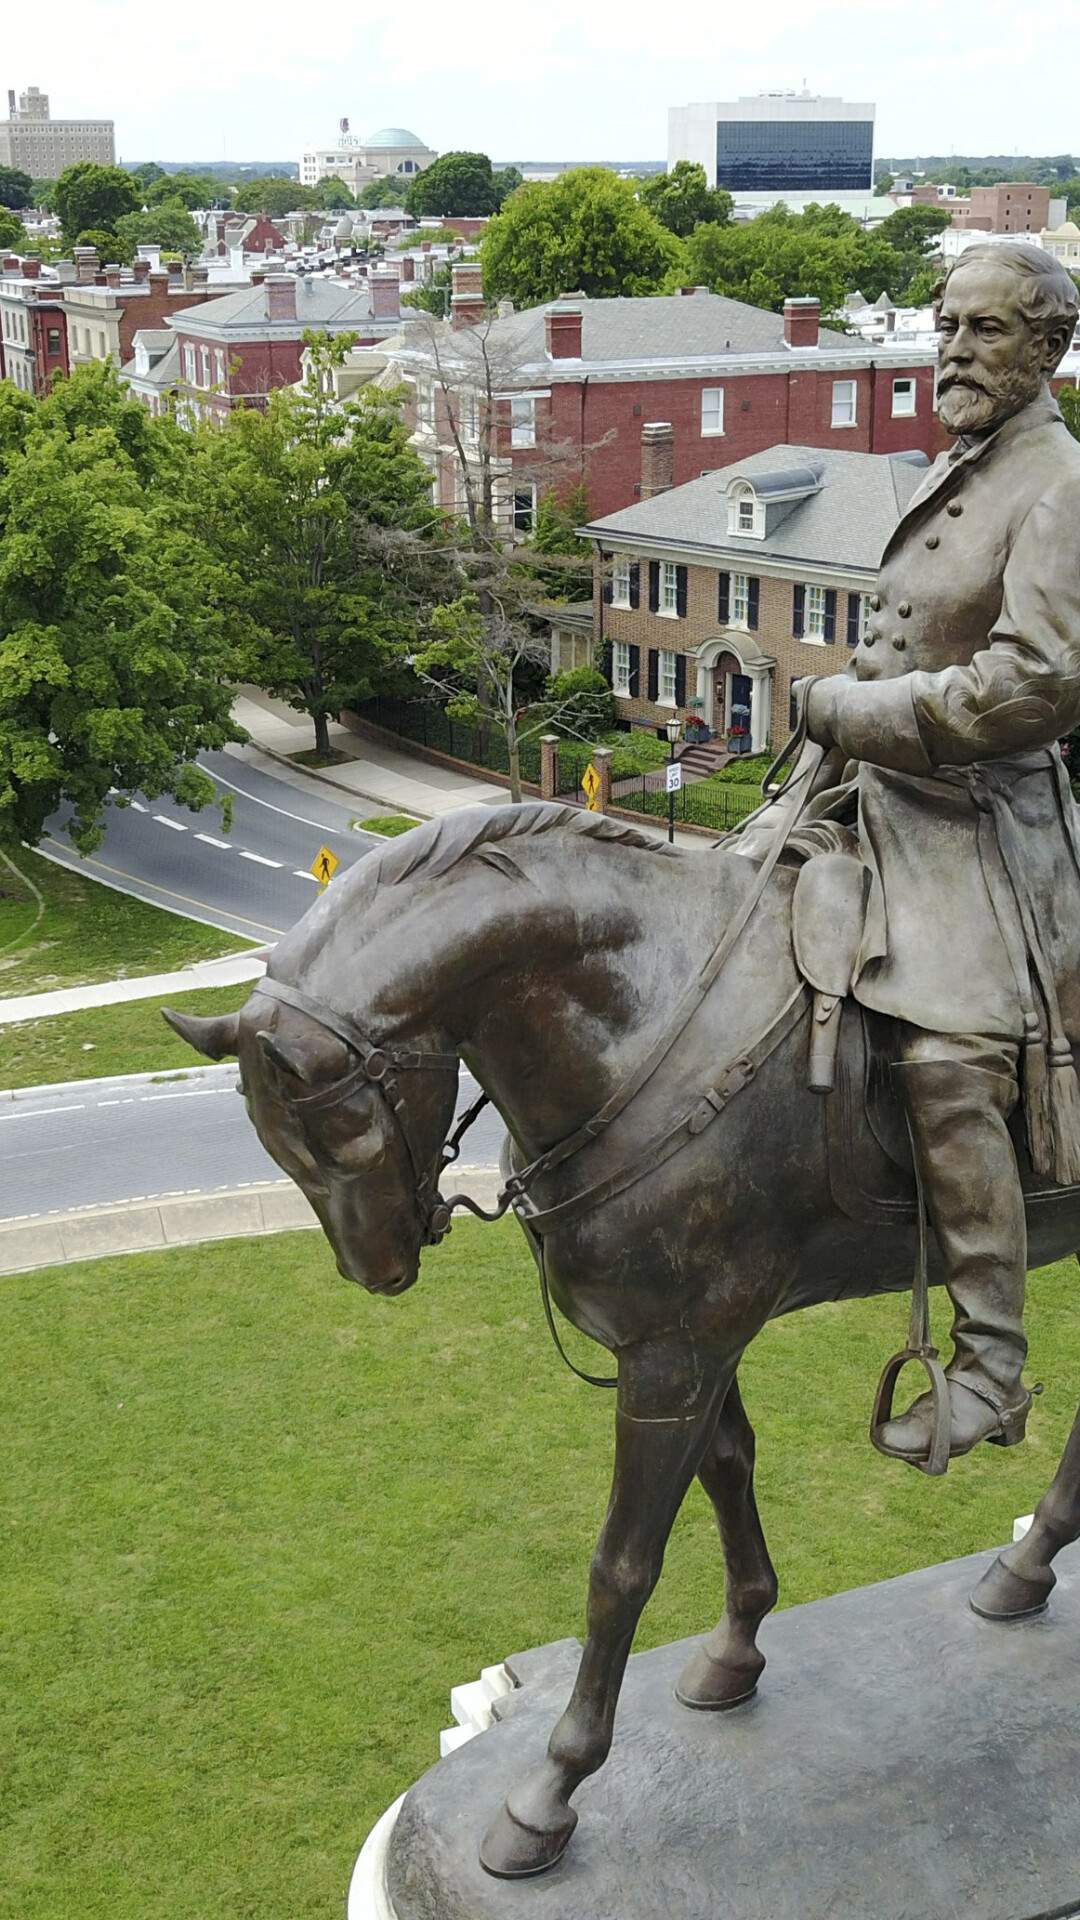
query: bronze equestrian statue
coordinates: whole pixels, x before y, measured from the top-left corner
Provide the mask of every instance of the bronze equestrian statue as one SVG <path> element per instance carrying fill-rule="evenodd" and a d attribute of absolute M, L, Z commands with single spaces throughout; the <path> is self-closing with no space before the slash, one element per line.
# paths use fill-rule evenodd
<path fill-rule="evenodd" d="M 685 1668 L 677 1692 L 688 1708 L 723 1709 L 750 1698 L 765 1664 L 755 1636 L 778 1591 L 753 1497 L 753 1438 L 735 1378 L 742 1352 L 768 1319 L 812 1303 L 906 1289 L 918 1250 L 958 1310 L 944 1450 L 1020 1437 L 1027 1409 L 1020 1318 L 1025 1270 L 1080 1248 L 1071 1039 L 1079 1037 L 1072 972 L 1080 912 L 1072 806 L 1054 740 L 1080 718 L 1079 454 L 1045 389 L 1075 317 L 1075 292 L 1057 263 L 1024 247 L 977 248 L 954 269 L 943 296 L 943 416 L 961 435 L 956 455 L 932 471 L 886 553 L 876 616 L 850 675 L 813 681 L 802 703 L 810 740 L 780 793 L 705 865 L 611 820 L 548 804 L 468 810 L 414 830 L 356 865 L 286 936 L 239 1014 L 167 1018 L 202 1053 L 239 1056 L 243 1094 L 264 1146 L 311 1200 L 345 1277 L 385 1296 L 405 1293 L 452 1216 L 438 1189 L 463 1060 L 508 1124 L 501 1210 L 512 1206 L 537 1260 L 544 1298 L 616 1357 L 614 1486 L 590 1574 L 586 1640 L 573 1693 L 541 1764 L 493 1811 L 480 1858 L 498 1876 L 542 1873 L 561 1856 L 577 1822 L 570 1796 L 607 1758 L 625 1663 L 683 1497 L 696 1474 L 715 1508 L 725 1561 L 725 1613 Z M 1046 1605 L 1057 1550 L 1080 1535 L 1080 1418 L 1029 1535 L 994 1563 L 972 1600 L 986 1617 L 1015 1620 Z M 918 1466 L 937 1443 L 920 1402 L 877 1439 Z M 1025 1119 L 1012 1111 L 1019 1062 Z M 927 1240 L 920 1190 L 936 1229 Z"/>

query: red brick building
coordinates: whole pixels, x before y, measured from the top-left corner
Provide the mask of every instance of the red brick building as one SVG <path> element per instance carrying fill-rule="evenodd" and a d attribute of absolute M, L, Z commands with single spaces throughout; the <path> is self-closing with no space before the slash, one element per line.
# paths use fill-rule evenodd
<path fill-rule="evenodd" d="M 0 376 L 9 379 L 23 391 L 42 395 L 56 376 L 68 372 L 67 332 L 64 305 L 56 287 L 40 280 L 40 263 L 35 259 L 20 260 L 12 256 L 0 261 Z"/>
<path fill-rule="evenodd" d="M 464 452 L 478 486 L 485 459 L 492 463 L 498 514 L 505 524 L 527 531 L 538 498 L 551 488 L 565 494 L 584 480 L 593 514 L 614 512 L 641 497 L 641 426 L 652 419 L 670 423 L 674 433 L 672 485 L 783 443 L 878 454 L 919 450 L 931 458 L 947 444 L 936 413 L 934 347 L 880 346 L 821 328 L 817 301 L 792 299 L 781 316 L 696 289 L 675 297 L 592 300 L 572 295 L 527 312 L 485 313 L 477 267 L 455 266 L 451 330 L 431 319 L 412 321 L 392 359 L 412 387 L 414 443 L 433 471 L 439 503 L 462 509 Z"/>

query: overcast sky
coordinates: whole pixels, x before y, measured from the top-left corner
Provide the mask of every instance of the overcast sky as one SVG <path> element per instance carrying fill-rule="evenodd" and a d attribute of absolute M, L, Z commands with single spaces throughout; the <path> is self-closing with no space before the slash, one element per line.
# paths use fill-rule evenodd
<path fill-rule="evenodd" d="M 3 31 L 0 88 L 37 85 L 50 94 L 55 117 L 112 117 L 122 159 L 295 159 L 307 143 L 330 144 L 343 114 L 361 137 L 384 125 L 404 125 L 440 151 L 463 146 L 485 150 L 495 158 L 665 158 L 668 105 L 792 86 L 877 104 L 877 153 L 1080 151 L 1080 112 L 1076 100 L 1077 13 L 1061 0 L 1019 7 L 1011 0 L 947 10 L 936 0 L 907 0 L 906 6 L 875 7 L 864 0 L 781 0 L 740 8 L 693 0 L 669 11 L 649 0 L 325 0 L 311 13 L 287 0 L 233 0 L 229 8 L 146 6 L 144 0 L 58 0 L 49 10 L 11 6 Z"/>

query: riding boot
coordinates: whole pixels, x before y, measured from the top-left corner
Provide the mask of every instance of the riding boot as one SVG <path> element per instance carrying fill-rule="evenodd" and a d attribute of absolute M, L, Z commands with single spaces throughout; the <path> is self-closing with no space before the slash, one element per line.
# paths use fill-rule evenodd
<path fill-rule="evenodd" d="M 1026 1276 L 1026 1227 L 1023 1196 L 1007 1119 L 1018 1098 L 1011 1047 L 978 1042 L 983 1057 L 1000 1064 L 1002 1071 L 949 1058 L 903 1058 L 893 1066 L 907 1110 L 927 1208 L 946 1267 L 946 1282 L 954 1307 L 953 1358 L 947 1370 L 952 1414 L 951 1456 L 965 1453 L 983 1439 L 1010 1446 L 1023 1438 L 1031 1397 L 1021 1382 L 1027 1347 L 1022 1321 Z M 902 1416 L 887 1423 L 880 1436 L 883 1449 L 913 1462 L 928 1458 L 933 1427 L 932 1398 L 926 1393 Z M 942 1052 L 974 1051 L 976 1043 L 961 1036 L 940 1042 Z"/>

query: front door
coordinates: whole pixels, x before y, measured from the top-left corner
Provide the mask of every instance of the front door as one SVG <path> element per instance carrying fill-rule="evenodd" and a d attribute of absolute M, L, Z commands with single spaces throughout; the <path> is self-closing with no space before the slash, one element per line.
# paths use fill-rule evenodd
<path fill-rule="evenodd" d="M 733 673 L 730 677 L 730 698 L 729 743 L 731 750 L 737 753 L 749 753 L 751 749 L 752 721 L 752 683 L 750 677 L 741 673 Z"/>

